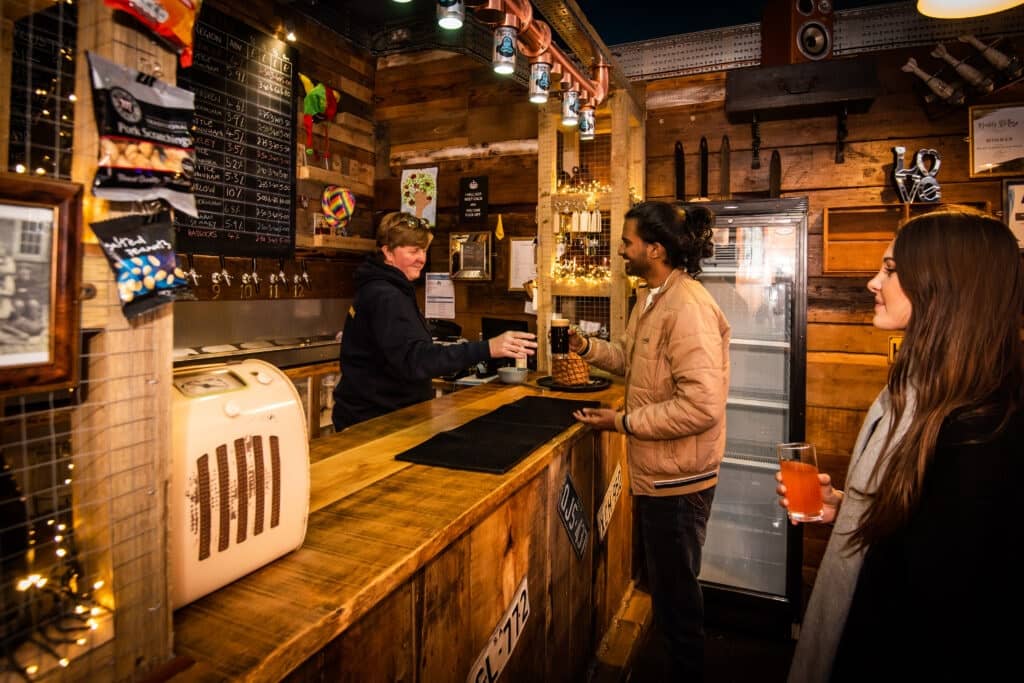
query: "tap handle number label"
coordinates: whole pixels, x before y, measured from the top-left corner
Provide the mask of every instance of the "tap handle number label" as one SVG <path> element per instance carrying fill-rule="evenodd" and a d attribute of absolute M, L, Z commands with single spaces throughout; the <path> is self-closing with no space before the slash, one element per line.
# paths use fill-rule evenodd
<path fill-rule="evenodd" d="M 528 579 L 525 575 L 514 594 L 511 602 L 467 676 L 466 683 L 495 683 L 508 662 L 523 632 L 530 614 L 530 608 L 528 594 Z"/>

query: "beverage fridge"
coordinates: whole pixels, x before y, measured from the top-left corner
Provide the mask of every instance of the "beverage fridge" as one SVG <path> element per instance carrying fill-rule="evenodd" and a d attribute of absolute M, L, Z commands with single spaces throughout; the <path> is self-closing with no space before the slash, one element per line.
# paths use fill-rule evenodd
<path fill-rule="evenodd" d="M 700 578 L 704 586 L 707 622 L 749 627 L 788 636 L 800 615 L 802 537 L 800 528 L 790 525 L 775 493 L 776 443 L 804 439 L 806 351 L 806 259 L 807 199 L 786 199 L 701 202 L 715 213 L 713 257 L 705 259 L 700 279 L 719 304 L 732 327 L 730 347 L 731 378 L 727 406 L 727 435 L 726 450 L 709 522 Z"/>

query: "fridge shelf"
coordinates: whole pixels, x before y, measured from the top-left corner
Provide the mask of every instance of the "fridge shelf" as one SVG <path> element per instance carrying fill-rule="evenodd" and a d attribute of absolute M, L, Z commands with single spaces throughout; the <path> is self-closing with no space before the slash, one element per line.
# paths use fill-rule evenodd
<path fill-rule="evenodd" d="M 723 461 L 735 466 L 741 466 L 777 470 L 778 466 L 774 443 L 757 442 L 743 439 L 727 438 L 726 449 L 726 455 Z"/>
<path fill-rule="evenodd" d="M 730 395 L 727 399 L 727 406 L 751 407 L 768 409 L 773 410 L 788 410 L 790 406 L 789 402 L 787 398 L 776 394 L 760 396 L 752 393 L 744 395 Z"/>
<path fill-rule="evenodd" d="M 771 348 L 788 351 L 790 348 L 790 342 L 788 341 L 761 339 L 754 339 L 744 338 L 740 339 L 734 338 L 730 340 L 730 346 L 743 347 L 766 348 Z"/>

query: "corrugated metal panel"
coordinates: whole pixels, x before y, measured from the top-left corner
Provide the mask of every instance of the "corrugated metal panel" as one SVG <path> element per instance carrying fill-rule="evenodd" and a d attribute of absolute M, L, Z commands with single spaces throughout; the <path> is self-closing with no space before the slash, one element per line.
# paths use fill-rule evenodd
<path fill-rule="evenodd" d="M 929 19 L 916 12 L 912 3 L 900 3 L 892 5 L 836 12 L 834 26 L 834 54 L 838 57 L 954 40 L 961 34 L 970 33 L 980 37 L 999 35 L 1005 36 L 1024 33 L 1024 8 L 985 17 L 957 21 Z M 644 80 L 727 70 L 758 65 L 761 54 L 760 23 L 751 23 L 737 26 L 611 46 L 611 51 L 630 80 Z"/>

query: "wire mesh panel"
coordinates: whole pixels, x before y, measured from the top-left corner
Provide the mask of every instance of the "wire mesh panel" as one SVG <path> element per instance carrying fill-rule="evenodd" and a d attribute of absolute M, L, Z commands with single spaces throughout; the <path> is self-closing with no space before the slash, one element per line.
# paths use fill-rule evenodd
<path fill-rule="evenodd" d="M 162 346 L 167 321 L 131 326 L 124 320 L 114 287 L 104 287 L 96 300 L 88 303 L 84 317 L 109 319 L 107 330 L 83 344 L 81 379 L 74 391 L 16 395 L 0 401 L 0 656 L 0 681 L 44 678 L 48 680 L 129 680 L 138 664 L 140 670 L 158 663 L 144 653 L 167 651 L 162 620 L 166 619 L 163 508 L 158 441 L 164 433 L 158 408 L 159 371 L 152 364 L 147 351 Z M 85 260 L 85 281 L 105 282 L 109 269 L 103 258 Z"/>
<path fill-rule="evenodd" d="M 75 3 L 59 2 L 46 9 L 32 13 L 14 22 L 11 76 L 9 137 L 7 166 L 10 171 L 71 179 L 71 155 L 74 125 L 76 33 L 79 7 Z"/>
<path fill-rule="evenodd" d="M 609 339 L 610 311 L 610 299 L 606 297 L 596 297 L 556 296 L 554 309 L 560 316 L 569 320 L 571 324 L 577 325 L 584 334 L 607 340 Z"/>

